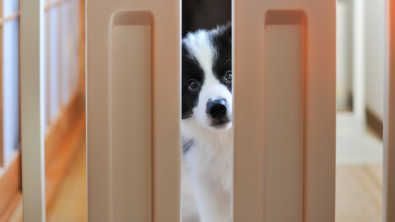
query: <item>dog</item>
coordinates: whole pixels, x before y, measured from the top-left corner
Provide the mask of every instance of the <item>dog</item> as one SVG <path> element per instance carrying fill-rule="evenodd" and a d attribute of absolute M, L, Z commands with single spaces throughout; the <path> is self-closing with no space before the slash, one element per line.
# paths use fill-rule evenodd
<path fill-rule="evenodd" d="M 231 26 L 227 25 L 211 30 L 200 30 L 188 34 L 182 41 L 182 111 L 181 130 L 182 136 L 183 158 L 187 166 L 201 222 L 231 222 L 232 165 L 232 142 L 233 138 L 232 131 L 232 51 Z"/>

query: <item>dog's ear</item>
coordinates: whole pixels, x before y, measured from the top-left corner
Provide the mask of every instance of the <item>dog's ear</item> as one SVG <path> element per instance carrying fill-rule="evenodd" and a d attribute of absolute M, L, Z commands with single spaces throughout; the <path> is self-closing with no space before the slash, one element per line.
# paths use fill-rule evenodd
<path fill-rule="evenodd" d="M 230 44 L 231 46 L 232 40 L 232 30 L 230 21 L 227 25 L 219 26 L 215 29 L 211 31 L 212 36 L 213 40 L 215 43 L 217 45 L 225 47 L 229 47 Z"/>
<path fill-rule="evenodd" d="M 228 22 L 228 23 L 225 28 L 224 32 L 225 36 L 227 36 L 229 41 L 231 41 L 232 37 L 232 31 L 231 22 Z"/>

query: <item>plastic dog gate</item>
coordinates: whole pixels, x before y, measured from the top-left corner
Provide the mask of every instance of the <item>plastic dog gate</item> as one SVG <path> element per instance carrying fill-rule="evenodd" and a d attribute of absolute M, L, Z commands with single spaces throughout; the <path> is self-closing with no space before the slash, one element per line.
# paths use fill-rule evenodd
<path fill-rule="evenodd" d="M 335 153 L 335 37 L 336 1 L 266 1 L 250 0 L 246 1 L 234 1 L 234 85 L 235 110 L 234 123 L 234 221 L 334 221 Z M 88 1 L 87 10 L 87 28 L 88 151 L 88 208 L 90 221 L 180 221 L 179 191 L 180 153 L 179 131 L 180 89 L 180 1 L 169 1 L 162 3 L 151 1 L 100 1 Z"/>
<path fill-rule="evenodd" d="M 336 99 L 335 95 L 336 81 L 336 1 L 294 0 L 271 1 L 251 0 L 247 1 L 234 1 L 233 9 L 234 37 L 234 122 L 234 192 L 233 201 L 234 221 L 297 222 L 333 222 L 335 213 L 335 165 Z"/>
<path fill-rule="evenodd" d="M 179 0 L 158 1 L 150 0 L 93 0 L 87 2 L 87 122 L 88 214 L 89 221 L 99 222 L 118 221 L 180 221 L 180 143 L 180 52 L 181 37 L 180 22 L 181 6 Z"/>
<path fill-rule="evenodd" d="M 383 121 L 384 127 L 384 157 L 383 170 L 384 174 L 383 179 L 383 222 L 390 222 L 395 220 L 395 143 L 395 135 L 394 137 L 395 129 L 395 0 L 386 0 L 386 7 L 387 11 L 386 18 L 387 23 L 386 26 L 387 33 L 386 34 L 386 56 L 385 65 L 386 71 L 384 81 L 384 117 Z"/>
<path fill-rule="evenodd" d="M 234 125 L 234 184 L 233 209 L 235 222 L 255 221 L 276 222 L 288 221 L 323 222 L 333 222 L 335 210 L 335 112 L 336 2 L 331 0 L 233 0 L 233 11 Z M 180 221 L 180 127 L 180 0 L 159 1 L 149 0 L 88 0 L 87 5 L 87 104 L 88 213 L 89 221 L 136 221 L 175 222 Z M 21 0 L 21 49 L 22 143 L 27 144 L 23 150 L 23 167 L 24 221 L 45 221 L 43 154 L 42 76 L 43 0 Z M 389 1 L 389 49 L 388 76 L 386 84 L 385 147 L 384 216 L 383 222 L 394 221 L 395 193 L 394 136 L 395 122 L 395 83 L 395 2 Z"/>

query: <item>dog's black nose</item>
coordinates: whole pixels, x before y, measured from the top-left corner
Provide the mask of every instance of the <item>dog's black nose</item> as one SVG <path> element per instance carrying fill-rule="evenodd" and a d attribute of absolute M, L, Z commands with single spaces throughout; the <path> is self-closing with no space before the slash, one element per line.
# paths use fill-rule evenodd
<path fill-rule="evenodd" d="M 227 103 L 225 99 L 218 99 L 216 100 L 209 100 L 207 104 L 207 112 L 211 117 L 216 119 L 220 119 L 226 115 L 227 111 Z"/>

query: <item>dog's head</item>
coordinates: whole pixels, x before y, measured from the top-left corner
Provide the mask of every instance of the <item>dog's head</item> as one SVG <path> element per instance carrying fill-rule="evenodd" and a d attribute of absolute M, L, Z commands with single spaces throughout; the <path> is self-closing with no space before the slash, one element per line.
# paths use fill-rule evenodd
<path fill-rule="evenodd" d="M 221 131 L 230 129 L 232 125 L 232 64 L 231 59 L 232 55 L 231 38 L 231 26 L 223 26 L 211 31 L 201 30 L 194 33 L 190 33 L 183 39 L 182 46 L 182 118 L 184 123 L 189 123 L 216 131 Z"/>

